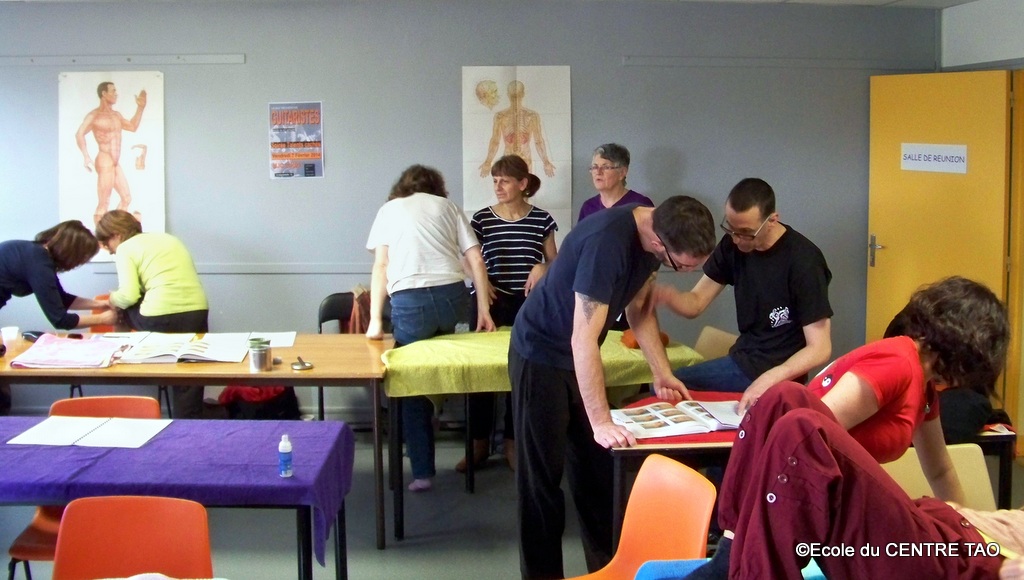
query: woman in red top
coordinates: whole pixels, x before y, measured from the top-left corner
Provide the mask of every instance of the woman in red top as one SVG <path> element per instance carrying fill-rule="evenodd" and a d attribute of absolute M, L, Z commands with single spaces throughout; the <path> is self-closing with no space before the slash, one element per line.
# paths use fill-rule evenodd
<path fill-rule="evenodd" d="M 768 443 L 792 434 L 773 434 L 773 426 L 786 414 L 796 409 L 809 409 L 842 426 L 878 462 L 888 462 L 902 456 L 912 441 L 936 498 L 963 504 L 963 492 L 946 450 L 939 418 L 935 384 L 941 382 L 952 388 L 970 388 L 990 397 L 1005 362 L 1009 328 L 1005 307 L 986 286 L 960 277 L 951 277 L 916 291 L 900 316 L 901 336 L 884 339 L 857 349 L 841 357 L 816 376 L 806 388 L 794 383 L 783 383 L 769 389 L 745 414 L 727 467 L 719 504 L 719 522 L 724 532 L 715 559 L 699 571 L 698 577 L 724 577 L 729 573 L 732 538 L 739 547 L 758 540 L 759 529 L 750 529 L 740 513 L 750 513 L 754 504 L 774 500 L 755 491 L 761 488 L 762 462 L 771 459 L 762 453 Z"/>

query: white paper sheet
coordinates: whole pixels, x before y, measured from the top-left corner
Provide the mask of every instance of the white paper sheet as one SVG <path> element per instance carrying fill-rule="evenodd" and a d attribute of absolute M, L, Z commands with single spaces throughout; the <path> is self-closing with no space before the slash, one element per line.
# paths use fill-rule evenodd
<path fill-rule="evenodd" d="M 10 440 L 7 444 L 20 444 L 66 446 L 72 445 L 77 441 L 107 421 L 110 418 L 51 416 Z"/>
<path fill-rule="evenodd" d="M 109 448 L 140 448 L 171 423 L 172 419 L 138 419 L 124 418 L 52 416 L 10 440 L 7 444 L 102 447 Z"/>
<path fill-rule="evenodd" d="M 147 331 L 141 331 L 139 332 L 111 332 L 95 336 L 94 339 L 111 341 L 128 346 L 133 346 L 139 343 L 147 337 L 150 333 Z"/>
<path fill-rule="evenodd" d="M 112 418 L 74 443 L 76 446 L 92 447 L 125 448 L 140 448 L 171 423 L 172 419 L 145 419 L 123 418 Z"/>

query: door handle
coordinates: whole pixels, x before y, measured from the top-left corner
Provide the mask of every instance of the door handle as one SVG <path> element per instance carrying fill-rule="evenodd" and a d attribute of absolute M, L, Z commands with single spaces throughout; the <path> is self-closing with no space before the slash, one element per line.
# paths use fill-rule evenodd
<path fill-rule="evenodd" d="M 869 250 L 869 267 L 875 267 L 875 256 L 876 250 L 883 249 L 885 248 L 885 246 L 877 243 L 876 236 L 875 234 L 871 234 L 868 248 Z"/>

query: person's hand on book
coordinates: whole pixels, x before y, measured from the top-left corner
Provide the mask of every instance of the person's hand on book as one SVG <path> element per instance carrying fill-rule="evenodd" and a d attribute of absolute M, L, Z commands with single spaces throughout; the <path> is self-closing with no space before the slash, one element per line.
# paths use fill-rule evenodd
<path fill-rule="evenodd" d="M 755 381 L 746 389 L 739 402 L 737 412 L 741 415 L 745 414 L 749 407 L 755 403 L 757 399 L 767 391 L 774 383 L 763 381 Z"/>
<path fill-rule="evenodd" d="M 684 400 L 692 400 L 692 397 L 684 384 L 677 378 L 671 374 L 665 377 L 655 377 L 652 386 L 655 396 L 660 399 L 674 403 Z"/>
<path fill-rule="evenodd" d="M 630 431 L 624 427 L 616 424 L 609 417 L 607 421 L 598 425 L 594 426 L 594 440 L 604 448 L 623 447 L 628 447 L 636 445 L 636 439 Z"/>

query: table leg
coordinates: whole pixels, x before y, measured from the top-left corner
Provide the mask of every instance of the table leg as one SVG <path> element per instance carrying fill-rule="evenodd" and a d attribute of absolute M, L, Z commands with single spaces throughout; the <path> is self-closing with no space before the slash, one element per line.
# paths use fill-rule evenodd
<path fill-rule="evenodd" d="M 388 454 L 388 489 L 393 493 L 396 487 L 400 482 L 395 481 L 401 477 L 401 436 L 398 432 L 398 419 L 395 415 L 396 409 L 400 410 L 400 404 L 397 400 L 389 399 Z"/>
<path fill-rule="evenodd" d="M 1012 466 L 1015 444 L 1015 440 L 1009 440 L 1000 446 L 998 484 L 997 507 L 1000 509 L 1012 509 L 1011 505 L 1012 499 L 1012 478 L 1013 466 Z"/>
<path fill-rule="evenodd" d="M 382 418 L 381 414 L 382 402 L 381 392 L 382 386 L 379 380 L 374 380 L 371 385 L 374 410 L 373 429 L 375 497 L 376 507 L 376 547 L 380 550 L 385 549 L 385 515 L 383 473 L 383 457 Z"/>
<path fill-rule="evenodd" d="M 389 451 L 391 459 L 390 465 L 393 500 L 395 536 L 396 540 L 404 540 L 404 485 L 402 451 L 402 405 L 400 397 L 391 397 L 389 401 L 390 428 L 389 439 Z"/>
<path fill-rule="evenodd" d="M 625 502 L 629 499 L 624 497 L 625 479 L 625 462 L 621 455 L 612 452 L 613 464 L 613 478 L 612 535 L 612 553 L 614 554 L 617 549 L 624 515 Z"/>
<path fill-rule="evenodd" d="M 296 522 L 297 529 L 298 569 L 298 578 L 301 580 L 313 580 L 312 556 L 311 519 L 311 508 L 308 506 L 302 506 L 297 509 Z"/>
<path fill-rule="evenodd" d="M 0 416 L 8 415 L 10 411 L 12 400 L 10 385 L 5 383 L 0 383 Z"/>
<path fill-rule="evenodd" d="M 343 501 L 338 511 L 335 526 L 335 545 L 334 543 L 335 556 L 336 580 L 348 580 L 347 557 L 347 544 L 346 531 L 345 508 Z"/>
<path fill-rule="evenodd" d="M 464 401 L 465 425 L 465 442 L 464 440 L 466 464 L 465 481 L 466 491 L 473 494 L 475 490 L 475 456 L 473 452 L 473 446 L 470 411 L 469 394 L 464 394 Z"/>

